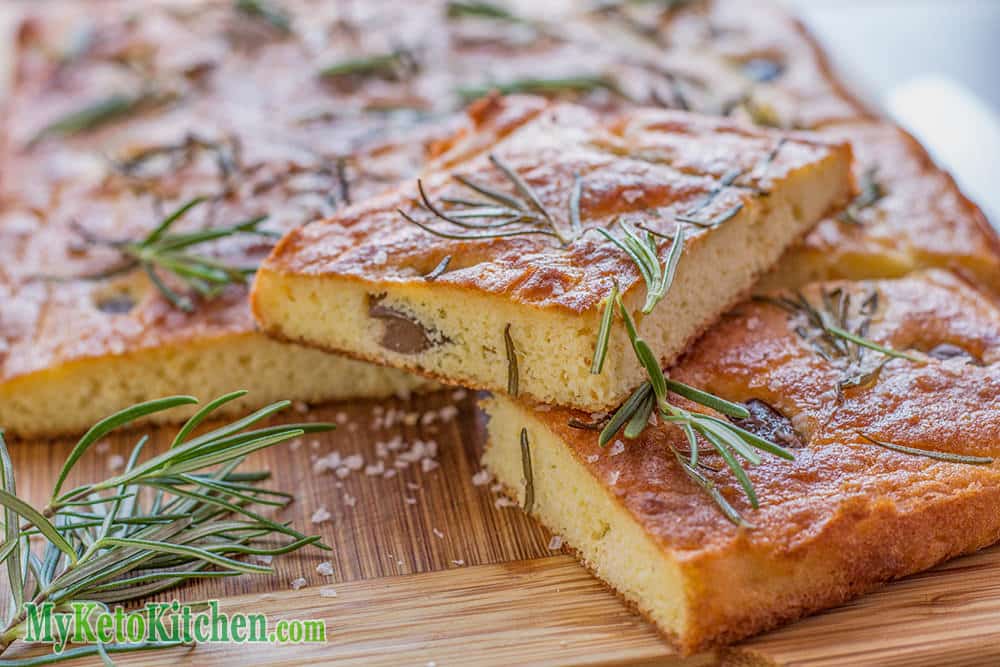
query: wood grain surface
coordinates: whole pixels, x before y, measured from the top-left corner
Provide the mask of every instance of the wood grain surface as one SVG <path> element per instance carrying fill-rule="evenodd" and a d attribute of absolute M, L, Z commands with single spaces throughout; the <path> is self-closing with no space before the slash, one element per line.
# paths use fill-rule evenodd
<path fill-rule="evenodd" d="M 220 597 L 226 610 L 268 613 L 272 623 L 282 618 L 323 619 L 327 625 L 327 644 L 290 646 L 210 644 L 116 658 L 123 665 L 226 665 L 249 659 L 259 665 L 339 664 L 410 665 L 617 665 L 621 664 L 706 665 L 974 665 L 1000 662 L 1000 548 L 991 549 L 897 583 L 852 603 L 715 654 L 678 659 L 653 630 L 568 556 L 549 549 L 550 535 L 515 507 L 499 507 L 490 483 L 475 485 L 483 439 L 482 417 L 475 411 L 474 396 L 449 391 L 411 399 L 326 406 L 301 414 L 289 409 L 286 419 L 339 421 L 339 430 L 257 454 L 246 467 L 270 469 L 275 487 L 297 493 L 299 500 L 277 515 L 302 529 L 322 535 L 333 551 L 310 550 L 273 560 L 276 573 L 200 582 L 160 596 L 191 601 Z M 10 443 L 20 489 L 33 502 L 42 502 L 72 441 Z M 106 476 L 139 435 L 116 433 L 79 463 L 79 478 Z M 367 474 L 364 467 L 341 478 L 334 469 L 318 472 L 313 467 L 333 451 L 345 458 L 360 454 L 364 466 L 379 464 L 396 474 Z M 436 443 L 437 455 L 396 467 L 417 442 Z M 166 446 L 174 429 L 154 430 L 152 451 Z M 17 647 L 4 658 L 38 653 L 29 647 Z M 334 574 L 322 577 L 315 568 L 328 559 Z M 311 522 L 321 507 L 330 513 L 329 520 Z M 292 590 L 293 579 L 306 579 L 304 588 Z M 380 444 L 403 442 L 395 452 Z M 437 414 L 432 424 L 421 424 L 427 414 Z M 385 429 L 386 413 L 394 424 Z"/>

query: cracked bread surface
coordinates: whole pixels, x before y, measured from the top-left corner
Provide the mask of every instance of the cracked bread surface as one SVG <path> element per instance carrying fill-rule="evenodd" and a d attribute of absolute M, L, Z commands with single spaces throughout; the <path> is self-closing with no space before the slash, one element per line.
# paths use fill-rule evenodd
<path fill-rule="evenodd" d="M 670 362 L 729 305 L 739 298 L 787 247 L 824 214 L 843 204 L 852 192 L 848 144 L 828 144 L 806 134 L 763 131 L 719 119 L 683 113 L 642 109 L 603 115 L 575 105 L 557 104 L 546 107 L 496 142 L 467 141 L 458 160 L 445 152 L 419 181 L 427 199 L 422 203 L 413 184 L 287 234 L 258 272 L 251 301 L 260 328 L 272 335 L 482 389 L 503 390 L 509 381 L 507 337 L 515 350 L 519 393 L 536 401 L 594 409 L 610 408 L 642 381 L 643 374 L 623 330 L 613 329 L 603 373 L 589 373 L 603 303 L 616 283 L 628 307 L 637 313 L 647 290 L 633 259 L 595 231 L 623 221 L 647 229 L 662 265 L 673 243 L 662 239 L 685 227 L 686 237 L 674 280 L 663 301 L 638 319 L 638 329 L 664 364 Z M 513 170 L 529 187 L 556 229 L 569 236 L 564 240 L 535 233 L 539 227 L 520 222 L 501 228 L 512 236 L 470 239 L 468 229 L 431 215 L 432 201 L 450 202 L 478 195 L 464 183 L 522 198 L 502 169 Z M 521 106 L 537 109 L 538 99 L 510 97 L 483 101 L 491 115 L 508 116 Z M 579 185 L 579 227 L 571 222 L 571 190 Z M 430 280 L 425 276 L 444 261 L 448 268 Z M 461 207 L 444 204 L 445 217 L 459 214 Z M 404 213 L 432 230 L 405 220 Z"/>
<path fill-rule="evenodd" d="M 1000 386 L 997 345 L 1000 340 L 1000 314 L 992 302 L 950 273 L 931 271 L 900 279 L 814 285 L 804 293 L 817 301 L 823 289 L 843 288 L 859 300 L 876 291 L 880 305 L 871 318 L 870 339 L 921 355 L 923 364 L 896 358 L 885 364 L 874 384 L 839 391 L 840 360 L 826 361 L 795 330 L 802 322 L 771 303 L 746 302 L 735 309 L 697 343 L 670 375 L 734 401 L 760 405 L 795 436 L 793 463 L 770 456 L 747 470 L 760 498 L 760 509 L 753 510 L 728 472 L 715 454 L 702 455 L 703 472 L 754 527 L 734 526 L 678 466 L 668 446 L 687 448 L 683 432 L 662 422 L 622 446 L 598 447 L 596 432 L 569 427 L 571 417 L 588 423 L 592 415 L 558 408 L 539 408 L 499 395 L 485 402 L 490 437 L 483 462 L 522 503 L 525 489 L 519 432 L 527 428 L 534 484 L 534 515 L 578 552 L 586 565 L 636 607 L 685 653 L 728 643 L 846 600 L 890 580 L 923 570 L 946 559 L 984 547 L 1000 539 L 1000 522 L 994 509 L 1000 500 L 1000 466 L 962 464 L 893 451 L 868 442 L 860 434 L 898 445 L 961 455 L 996 457 L 1000 452 L 1000 412 L 995 408 Z M 763 421 L 746 428 L 765 429 Z"/>

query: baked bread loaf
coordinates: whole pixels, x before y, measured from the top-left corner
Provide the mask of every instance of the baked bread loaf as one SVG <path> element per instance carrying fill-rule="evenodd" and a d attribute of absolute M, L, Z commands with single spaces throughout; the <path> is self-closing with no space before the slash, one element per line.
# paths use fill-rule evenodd
<path fill-rule="evenodd" d="M 602 115 L 573 104 L 547 107 L 497 142 L 470 137 L 429 167 L 420 181 L 287 234 L 258 272 L 252 296 L 254 314 L 263 330 L 274 337 L 392 366 L 479 389 L 504 390 L 541 402 L 594 410 L 615 407 L 644 379 L 625 329 L 612 326 L 601 369 L 592 361 L 606 349 L 598 341 L 602 317 L 614 291 L 639 318 L 637 328 L 661 363 L 670 363 L 706 328 L 824 214 L 842 207 L 852 193 L 848 144 L 826 144 L 806 135 L 753 129 L 724 120 L 680 112 L 642 109 Z M 541 106 L 538 99 L 511 97 L 484 101 L 474 112 L 499 117 L 524 117 Z"/>
<path fill-rule="evenodd" d="M 723 461 L 711 448 L 701 452 L 696 470 L 749 525 L 735 525 L 680 465 L 690 457 L 690 445 L 679 427 L 660 421 L 632 441 L 621 436 L 602 449 L 596 431 L 583 428 L 594 416 L 563 409 L 538 408 L 500 395 L 485 402 L 490 440 L 483 460 L 514 499 L 525 503 L 530 479 L 531 513 L 576 550 L 583 563 L 652 622 L 685 654 L 736 640 L 845 600 L 877 585 L 993 543 L 1000 537 L 1000 470 L 992 458 L 1000 454 L 998 346 L 1000 342 L 1000 312 L 993 303 L 949 273 L 933 271 L 896 280 L 823 283 L 804 288 L 802 295 L 820 311 L 826 301 L 838 304 L 833 320 L 857 331 L 864 328 L 870 341 L 915 356 L 917 363 L 846 343 L 842 354 L 830 346 L 805 312 L 787 307 L 798 299 L 757 301 L 741 304 L 700 340 L 670 376 L 748 406 L 751 416 L 739 425 L 794 452 L 794 462 L 769 455 L 746 470 L 760 503 L 754 510 Z M 522 428 L 529 444 L 526 452 L 520 441 Z"/>

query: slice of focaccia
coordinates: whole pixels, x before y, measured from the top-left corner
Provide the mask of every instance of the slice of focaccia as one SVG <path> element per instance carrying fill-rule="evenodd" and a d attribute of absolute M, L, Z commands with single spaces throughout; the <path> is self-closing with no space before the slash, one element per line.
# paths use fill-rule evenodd
<path fill-rule="evenodd" d="M 898 277 L 913 271 L 932 267 L 945 268 L 965 276 L 995 294 L 1000 294 L 1000 242 L 981 211 L 963 196 L 950 176 L 935 166 L 924 149 L 904 131 L 889 124 L 857 122 L 828 126 L 819 131 L 825 137 L 851 141 L 856 159 L 855 168 L 859 193 L 846 209 L 822 221 L 798 244 L 789 249 L 773 271 L 762 280 L 758 288 L 762 290 L 799 285 L 819 280 Z"/>
<path fill-rule="evenodd" d="M 602 449 L 590 415 L 562 409 L 538 409 L 501 395 L 486 402 L 490 437 L 484 463 L 522 504 L 530 494 L 531 513 L 575 548 L 581 560 L 686 653 L 730 642 L 843 601 L 877 585 L 993 543 L 1000 537 L 1000 468 L 991 458 L 1000 454 L 1000 352 L 1000 311 L 953 275 L 934 271 L 897 280 L 817 284 L 801 292 L 741 304 L 700 340 L 670 376 L 746 405 L 751 415 L 740 426 L 793 452 L 793 462 L 768 455 L 746 471 L 760 503 L 756 510 L 720 456 L 699 437 L 697 466 L 689 469 L 691 446 L 680 429 L 661 420 L 632 441 L 620 434 Z M 835 326 L 885 350 L 902 351 L 918 361 L 893 356 L 829 333 Z M 742 517 L 743 526 L 728 518 L 695 477 Z"/>
<path fill-rule="evenodd" d="M 447 152 L 416 184 L 288 233 L 258 272 L 252 299 L 257 321 L 269 335 L 483 389 L 504 390 L 542 402 L 597 410 L 614 406 L 644 378 L 623 328 L 612 326 L 606 347 L 598 342 L 601 319 L 611 293 L 617 290 L 630 310 L 637 313 L 639 331 L 662 362 L 669 363 L 795 241 L 823 215 L 845 202 L 851 192 L 850 151 L 846 144 L 825 143 L 810 136 L 753 129 L 723 120 L 679 112 L 638 110 L 602 116 L 578 106 L 556 104 L 495 143 L 467 138 L 460 157 Z M 508 98 L 493 101 L 501 118 L 535 99 Z M 594 351 L 607 352 L 599 373 Z"/>

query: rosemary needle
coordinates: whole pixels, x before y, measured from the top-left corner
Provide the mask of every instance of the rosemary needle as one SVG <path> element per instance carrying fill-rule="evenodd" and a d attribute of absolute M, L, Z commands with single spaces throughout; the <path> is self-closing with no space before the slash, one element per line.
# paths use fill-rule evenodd
<path fill-rule="evenodd" d="M 273 3 L 266 0 L 237 0 L 234 5 L 237 10 L 251 17 L 261 19 L 272 27 L 283 33 L 290 34 L 292 31 L 291 21 L 287 13 Z"/>
<path fill-rule="evenodd" d="M 445 273 L 452 259 L 452 255 L 446 255 L 430 272 L 424 275 L 424 279 L 428 281 L 433 281 Z"/>
<path fill-rule="evenodd" d="M 510 333 L 511 324 L 505 325 L 504 336 L 505 347 L 508 365 L 508 375 L 507 386 L 508 394 L 513 397 L 518 396 L 519 390 L 519 373 L 517 355 L 513 340 Z"/>
<path fill-rule="evenodd" d="M 62 136 L 67 137 L 93 130 L 129 115 L 137 111 L 152 100 L 153 96 L 149 94 L 143 94 L 135 96 L 120 94 L 113 94 L 75 111 L 70 112 L 47 125 L 30 140 L 29 145 L 33 145 L 46 138 L 56 136 Z"/>
<path fill-rule="evenodd" d="M 530 447 L 528 435 L 526 428 L 522 428 L 520 432 L 520 442 L 522 461 L 523 474 L 525 479 L 525 492 L 524 509 L 525 513 L 530 514 L 533 508 L 535 491 L 534 489 L 533 472 Z"/>
<path fill-rule="evenodd" d="M 994 459 L 990 457 L 985 457 L 965 455 L 960 455 L 951 453 L 910 447 L 877 440 L 859 431 L 858 435 L 868 442 L 897 452 L 930 458 L 943 461 L 955 463 L 977 465 L 989 465 L 993 463 Z"/>
<path fill-rule="evenodd" d="M 321 78 L 331 80 L 373 77 L 394 80 L 399 80 L 412 73 L 417 69 L 417 62 L 409 51 L 402 49 L 398 49 L 391 52 L 344 60 L 330 65 L 320 70 L 319 74 Z"/>
<path fill-rule="evenodd" d="M 448 0 L 446 8 L 446 14 L 449 19 L 455 19 L 467 17 L 476 17 L 519 23 L 524 21 L 503 7 L 493 3 L 471 0 Z"/>
<path fill-rule="evenodd" d="M 601 374 L 607 354 L 609 345 L 611 328 L 613 323 L 615 305 L 617 304 L 619 290 L 617 282 L 614 281 L 610 295 L 606 297 L 590 372 L 593 374 Z"/>
<path fill-rule="evenodd" d="M 623 95 L 616 83 L 605 76 L 581 75 L 582 76 L 559 78 L 524 78 L 511 81 L 462 86 L 455 90 L 459 97 L 466 101 L 470 101 L 484 96 L 495 90 L 503 94 L 510 94 L 521 93 L 551 95 L 570 93 L 580 94 L 603 89 L 619 95 Z"/>

